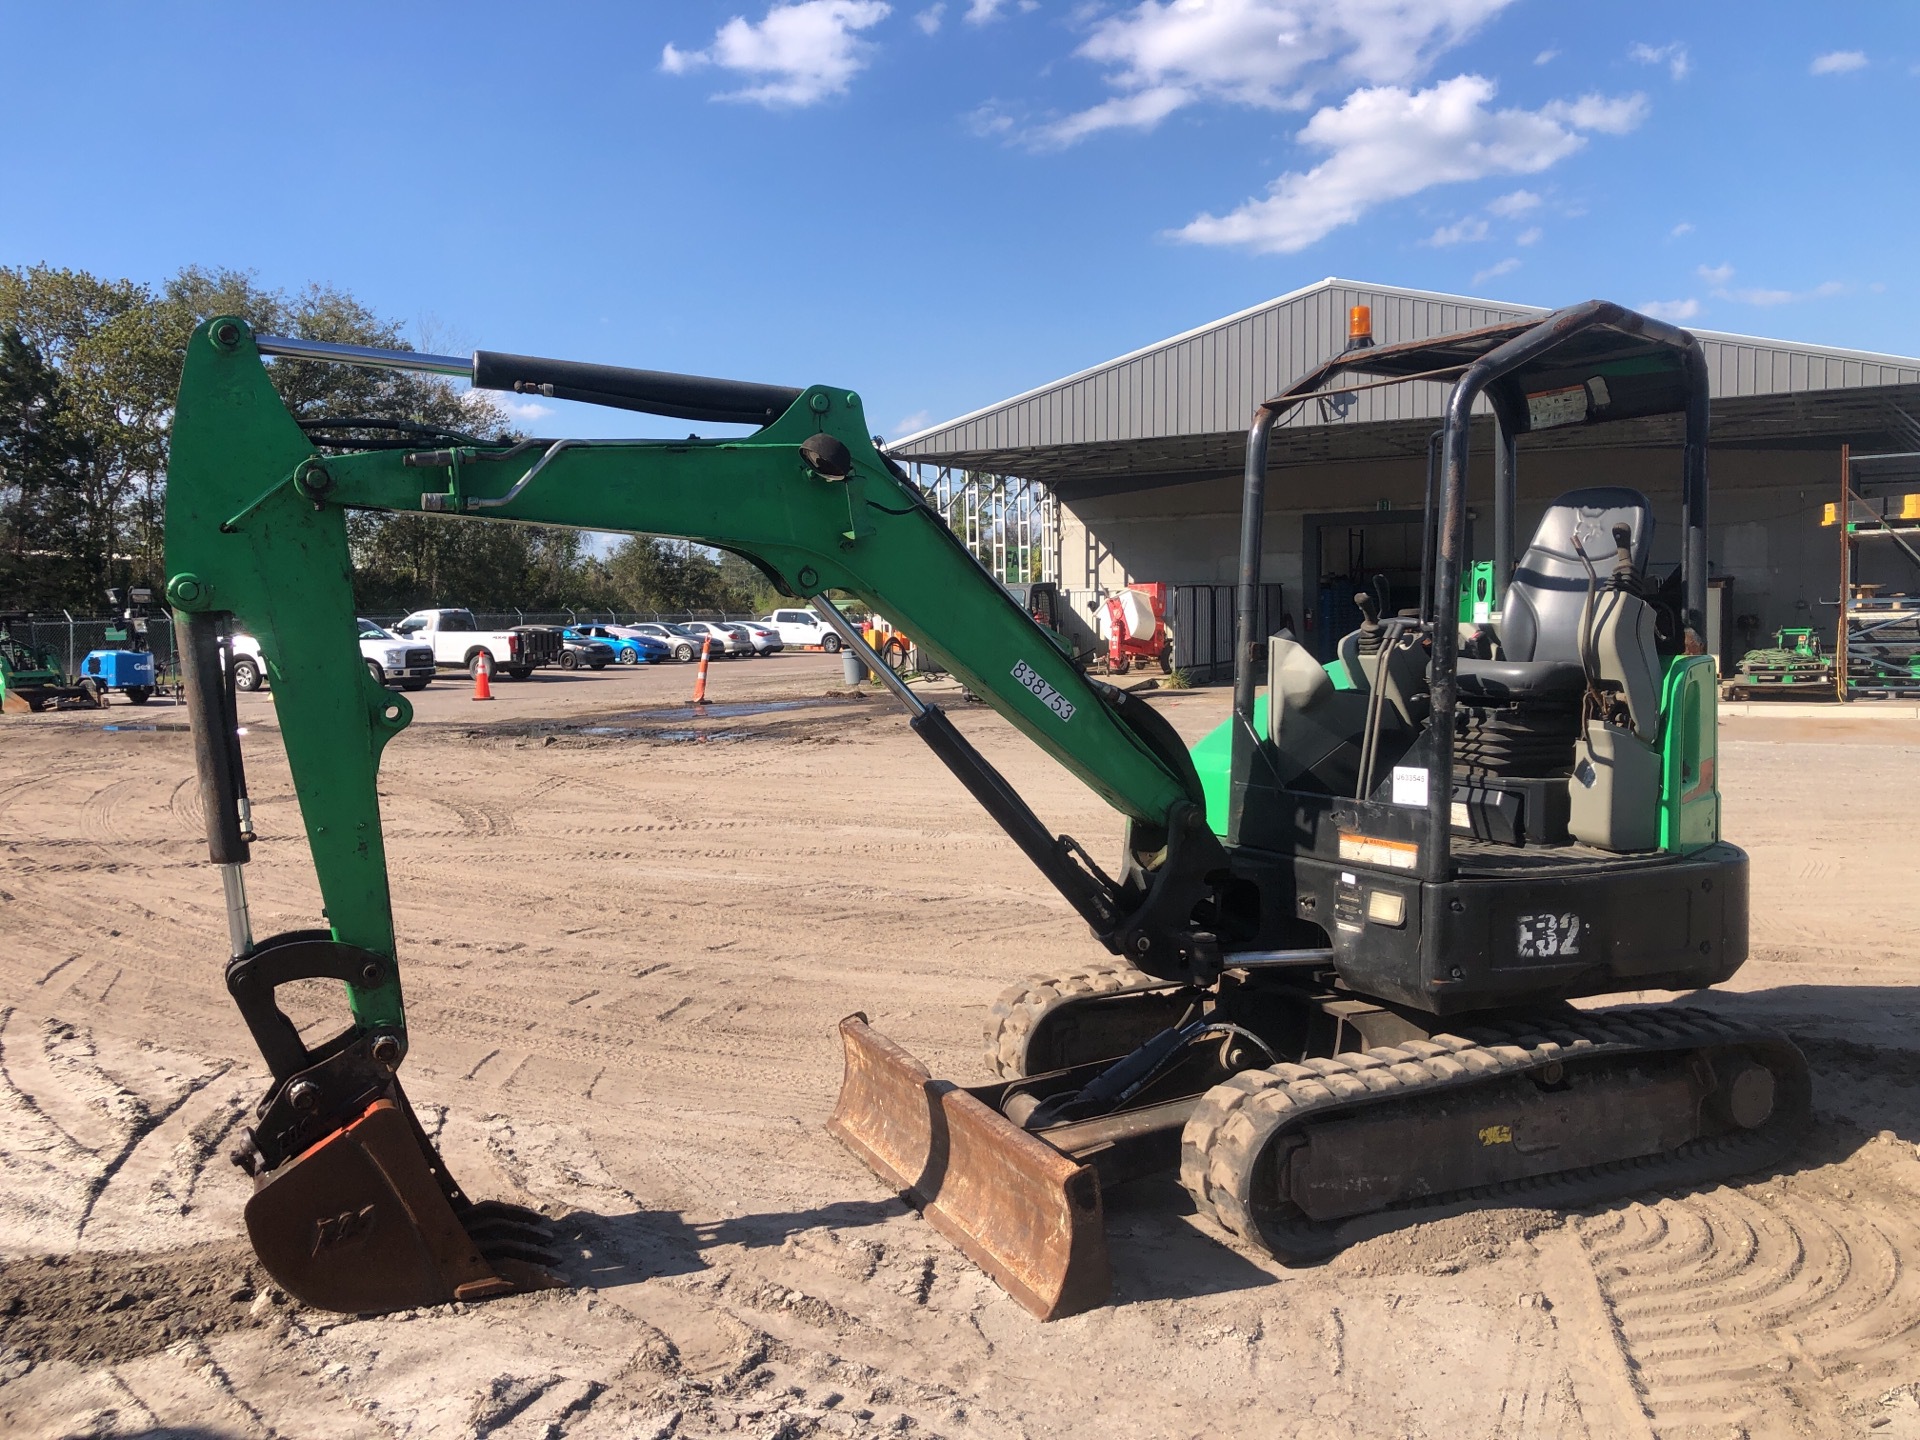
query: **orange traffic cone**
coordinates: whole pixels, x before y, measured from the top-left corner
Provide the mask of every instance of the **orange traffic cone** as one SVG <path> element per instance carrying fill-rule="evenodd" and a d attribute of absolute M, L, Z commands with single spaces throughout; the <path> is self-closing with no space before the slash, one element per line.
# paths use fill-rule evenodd
<path fill-rule="evenodd" d="M 707 704 L 706 689 L 710 654 L 711 636 L 703 639 L 692 704 L 696 705 Z"/>
<path fill-rule="evenodd" d="M 487 653 L 483 652 L 478 657 L 478 667 L 475 674 L 473 694 L 471 698 L 475 701 L 489 701 L 493 699 L 490 684 L 491 661 Z"/>

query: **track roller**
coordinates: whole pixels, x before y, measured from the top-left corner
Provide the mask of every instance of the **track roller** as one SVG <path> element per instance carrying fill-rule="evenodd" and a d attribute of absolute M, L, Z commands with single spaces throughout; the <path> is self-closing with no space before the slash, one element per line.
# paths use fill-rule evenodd
<path fill-rule="evenodd" d="M 1323 1259 L 1343 1246 L 1348 1222 L 1394 1212 L 1405 1223 L 1454 1204 L 1584 1205 L 1652 1188 L 1707 1183 L 1773 1164 L 1793 1146 L 1810 1121 L 1811 1088 L 1803 1056 L 1786 1036 L 1686 1008 L 1668 1006 L 1557 1014 L 1534 1023 L 1506 1024 L 1241 1073 L 1210 1089 L 1188 1121 L 1182 1135 L 1181 1178 L 1201 1209 L 1245 1245 L 1294 1264 Z"/>
<path fill-rule="evenodd" d="M 989 1071 L 1003 1079 L 1016 1079 L 1128 1054 L 1149 1037 L 1179 1022 L 1183 1014 L 1201 998 L 1201 992 L 1150 976 L 1123 962 L 1087 966 L 1056 979 L 1035 978 L 1007 987 L 992 1004 L 985 1025 L 985 1052 Z"/>

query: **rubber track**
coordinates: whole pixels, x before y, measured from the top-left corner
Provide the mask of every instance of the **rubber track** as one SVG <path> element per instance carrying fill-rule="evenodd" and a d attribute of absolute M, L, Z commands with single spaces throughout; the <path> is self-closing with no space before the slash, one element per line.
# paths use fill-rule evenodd
<path fill-rule="evenodd" d="M 1410 1223 L 1424 1210 L 1467 1204 L 1585 1205 L 1649 1189 L 1712 1182 L 1771 1164 L 1789 1152 L 1811 1121 L 1811 1095 L 1804 1060 L 1785 1035 L 1687 1007 L 1652 1006 L 1556 1014 L 1533 1022 L 1473 1028 L 1468 1035 L 1438 1034 L 1427 1040 L 1244 1072 L 1210 1090 L 1184 1127 L 1180 1178 L 1202 1211 L 1251 1246 L 1294 1264 L 1321 1260 L 1343 1248 L 1340 1229 L 1368 1215 L 1318 1223 L 1300 1214 L 1256 1220 L 1250 1193 L 1257 1161 L 1282 1132 L 1313 1121 L 1343 1117 L 1374 1103 L 1415 1100 L 1517 1075 L 1562 1060 L 1625 1059 L 1640 1055 L 1736 1044 L 1768 1050 L 1777 1081 L 1775 1114 L 1756 1130 L 1697 1140 L 1676 1151 L 1397 1202 L 1381 1213 L 1401 1212 Z"/>
<path fill-rule="evenodd" d="M 991 1072 L 1005 1079 L 1024 1078 L 1029 1038 L 1044 1016 L 1068 1004 L 1096 996 L 1177 988 L 1177 983 L 1155 979 L 1124 961 L 1088 965 L 1060 979 L 1033 978 L 1008 987 L 992 1003 L 984 1027 L 985 1059 Z"/>

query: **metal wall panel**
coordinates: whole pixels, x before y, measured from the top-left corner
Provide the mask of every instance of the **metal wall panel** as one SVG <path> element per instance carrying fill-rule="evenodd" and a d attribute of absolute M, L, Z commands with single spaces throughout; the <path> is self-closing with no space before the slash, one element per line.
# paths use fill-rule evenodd
<path fill-rule="evenodd" d="M 943 425 L 896 443 L 901 458 L 929 459 L 963 453 L 1239 432 L 1257 404 L 1346 345 L 1346 313 L 1355 303 L 1372 305 L 1375 339 L 1382 344 L 1475 328 L 1546 313 L 1539 309 L 1332 279 Z M 1920 362 L 1702 332 L 1714 394 L 1719 398 L 1920 383 Z M 1438 417 L 1446 387 L 1423 383 L 1361 393 L 1339 425 Z M 1297 410 L 1286 424 L 1297 429 L 1327 424 L 1316 405 Z"/>

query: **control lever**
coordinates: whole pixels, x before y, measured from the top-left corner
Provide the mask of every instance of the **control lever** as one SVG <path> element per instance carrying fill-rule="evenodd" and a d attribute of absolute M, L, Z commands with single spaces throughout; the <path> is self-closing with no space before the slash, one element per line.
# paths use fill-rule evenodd
<path fill-rule="evenodd" d="M 1616 523 L 1611 529 L 1616 548 L 1615 560 L 1610 580 L 1611 588 L 1619 591 L 1638 592 L 1638 580 L 1630 552 L 1631 542 L 1631 527 L 1624 523 Z"/>
<path fill-rule="evenodd" d="M 1354 600 L 1362 615 L 1362 622 L 1358 630 L 1357 651 L 1361 656 L 1371 656 L 1378 653 L 1382 644 L 1381 608 L 1376 598 L 1371 593 L 1361 592 L 1355 594 Z"/>

